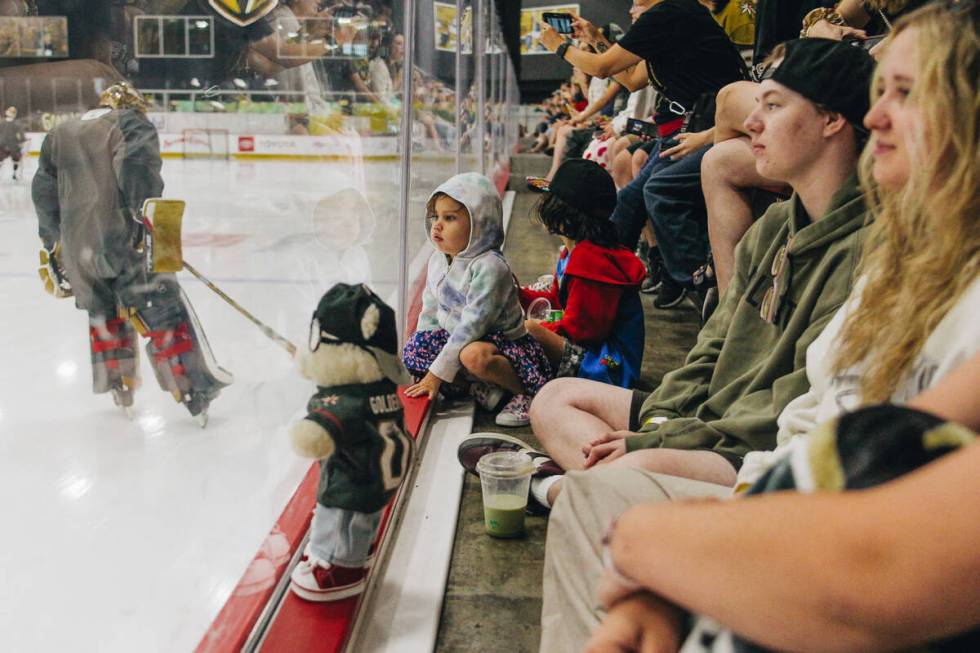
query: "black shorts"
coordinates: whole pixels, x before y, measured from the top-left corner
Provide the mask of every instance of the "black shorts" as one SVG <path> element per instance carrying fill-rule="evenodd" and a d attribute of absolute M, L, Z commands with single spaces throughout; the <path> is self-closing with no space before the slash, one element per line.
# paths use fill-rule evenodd
<path fill-rule="evenodd" d="M 645 141 L 641 140 L 633 143 L 626 148 L 631 154 L 641 149 L 649 154 L 656 145 L 658 140 L 654 139 Z"/>
<path fill-rule="evenodd" d="M 640 428 L 639 417 L 642 406 L 651 393 L 633 389 L 632 394 L 629 412 L 629 418 L 628 431 L 637 432 Z"/>

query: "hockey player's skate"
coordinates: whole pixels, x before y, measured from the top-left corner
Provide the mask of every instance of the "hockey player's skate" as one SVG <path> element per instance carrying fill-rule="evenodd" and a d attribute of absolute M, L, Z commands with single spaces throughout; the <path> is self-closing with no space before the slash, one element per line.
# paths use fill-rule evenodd
<path fill-rule="evenodd" d="M 90 341 L 93 376 L 93 390 L 97 393 L 111 392 L 116 405 L 120 407 L 129 419 L 133 418 L 133 396 L 140 383 L 138 353 L 135 348 L 136 331 L 125 319 L 120 318 L 106 319 L 97 315 L 90 315 Z"/>
<path fill-rule="evenodd" d="M 133 405 L 133 391 L 123 384 L 111 389 L 113 399 L 116 405 L 120 407 L 129 419 L 132 420 L 134 416 Z"/>

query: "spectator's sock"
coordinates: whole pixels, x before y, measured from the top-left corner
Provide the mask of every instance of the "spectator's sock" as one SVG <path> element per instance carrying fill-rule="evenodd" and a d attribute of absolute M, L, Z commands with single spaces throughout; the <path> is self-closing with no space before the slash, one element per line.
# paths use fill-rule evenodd
<path fill-rule="evenodd" d="M 547 498 L 548 492 L 552 485 L 563 478 L 563 475 L 553 475 L 542 478 L 532 478 L 530 488 L 532 496 L 542 505 L 551 509 L 551 505 Z"/>

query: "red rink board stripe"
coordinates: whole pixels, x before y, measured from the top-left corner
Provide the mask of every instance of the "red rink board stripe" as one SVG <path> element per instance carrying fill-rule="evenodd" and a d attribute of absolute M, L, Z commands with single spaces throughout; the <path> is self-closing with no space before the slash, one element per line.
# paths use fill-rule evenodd
<path fill-rule="evenodd" d="M 310 525 L 319 481 L 319 465 L 314 462 L 270 533 L 268 538 L 280 538 L 284 535 L 289 543 L 289 555 L 276 567 L 274 575 L 264 574 L 257 582 L 255 570 L 268 569 L 269 563 L 261 549 L 196 648 L 196 653 L 227 653 L 240 651 L 273 593 L 276 585 L 286 570 L 288 563 Z M 328 603 L 311 603 L 298 598 L 288 591 L 279 614 L 267 633 L 264 651 L 338 651 L 346 638 L 359 597 Z M 417 437 L 431 402 L 427 399 L 407 398 L 399 388 L 399 395 L 403 403 L 406 428 L 413 437 Z M 386 529 L 389 515 L 387 510 L 381 525 L 382 535 Z"/>

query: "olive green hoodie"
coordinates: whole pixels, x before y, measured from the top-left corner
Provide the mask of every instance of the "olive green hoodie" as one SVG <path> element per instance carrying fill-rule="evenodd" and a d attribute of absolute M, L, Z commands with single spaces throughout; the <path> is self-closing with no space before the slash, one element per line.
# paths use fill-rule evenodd
<path fill-rule="evenodd" d="M 824 216 L 812 223 L 797 196 L 774 205 L 749 229 L 736 249 L 735 273 L 732 283 L 715 312 L 703 328 L 683 367 L 667 374 L 660 385 L 644 403 L 640 413 L 641 434 L 627 438 L 627 449 L 664 448 L 716 451 L 738 467 L 748 451 L 774 449 L 776 442 L 776 417 L 789 402 L 809 389 L 805 369 L 805 352 L 849 296 L 862 242 L 866 232 L 867 212 L 854 175 L 836 192 Z M 772 266 L 778 250 L 791 239 L 783 280 L 789 284 L 773 325 L 760 317 L 760 304 L 773 283 Z"/>

